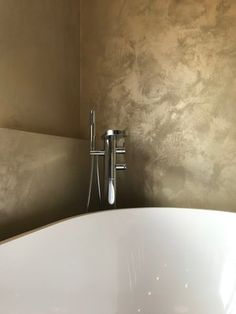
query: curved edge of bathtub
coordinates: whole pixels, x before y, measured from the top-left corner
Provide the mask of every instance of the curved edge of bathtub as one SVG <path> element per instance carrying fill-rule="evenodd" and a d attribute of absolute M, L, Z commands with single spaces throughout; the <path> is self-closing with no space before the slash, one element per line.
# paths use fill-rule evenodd
<path fill-rule="evenodd" d="M 223 210 L 208 209 L 198 208 L 174 207 L 157 207 L 151 206 L 153 207 L 142 207 L 126 208 L 112 209 L 96 211 L 92 212 L 88 212 L 69 217 L 64 218 L 48 224 L 42 226 L 22 233 L 18 235 L 11 237 L 2 241 L 0 241 L 0 245 L 4 244 L 9 242 L 26 236 L 47 228 L 52 228 L 59 224 L 65 223 L 75 219 L 86 219 L 90 217 L 93 217 L 97 215 L 101 216 L 102 215 L 114 215 L 118 213 L 136 212 L 151 211 L 155 210 L 164 211 L 174 211 L 185 212 L 200 213 L 204 215 L 220 215 L 224 216 L 227 215 L 231 215 L 236 218 L 236 212 L 229 211 Z"/>

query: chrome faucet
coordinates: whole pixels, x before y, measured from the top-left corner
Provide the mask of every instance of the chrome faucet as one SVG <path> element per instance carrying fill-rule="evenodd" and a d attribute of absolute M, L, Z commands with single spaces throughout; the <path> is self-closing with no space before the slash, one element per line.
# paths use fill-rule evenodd
<path fill-rule="evenodd" d="M 116 206 L 117 191 L 116 186 L 116 174 L 117 170 L 126 170 L 126 164 L 117 164 L 117 154 L 125 154 L 125 147 L 119 148 L 117 147 L 117 143 L 120 138 L 124 138 L 126 135 L 125 131 L 117 130 L 107 130 L 102 137 L 104 140 L 104 153 L 105 151 L 104 160 L 104 204 L 106 208 L 115 208 Z"/>
<path fill-rule="evenodd" d="M 91 198 L 91 193 L 94 170 L 96 170 L 96 178 L 98 190 L 98 194 L 101 207 L 109 209 L 116 208 L 117 192 L 116 184 L 117 182 L 116 172 L 122 170 L 126 170 L 127 168 L 126 164 L 117 164 L 117 155 L 125 154 L 126 150 L 124 146 L 122 147 L 118 147 L 118 143 L 120 139 L 123 139 L 127 136 L 125 131 L 119 130 L 107 130 L 102 137 L 104 144 L 104 150 L 96 150 L 96 130 L 95 112 L 93 109 L 90 113 L 90 145 L 91 167 L 90 182 L 88 200 L 87 205 L 87 209 L 89 209 Z M 103 177 L 104 181 L 103 186 L 103 195 L 101 196 L 100 178 L 99 169 L 99 164 L 98 157 L 103 155 L 104 159 L 104 173 Z"/>

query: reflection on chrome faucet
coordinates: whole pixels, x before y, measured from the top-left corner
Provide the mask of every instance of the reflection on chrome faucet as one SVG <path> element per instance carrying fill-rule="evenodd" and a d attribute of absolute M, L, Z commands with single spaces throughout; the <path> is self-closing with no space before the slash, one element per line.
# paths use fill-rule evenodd
<path fill-rule="evenodd" d="M 126 170 L 126 164 L 117 164 L 117 155 L 122 155 L 126 153 L 125 147 L 118 147 L 118 141 L 125 138 L 127 136 L 125 131 L 119 130 L 107 130 L 102 137 L 104 144 L 104 150 L 96 150 L 96 135 L 95 112 L 93 109 L 90 114 L 90 145 L 91 167 L 90 180 L 89 191 L 88 196 L 87 209 L 89 209 L 91 198 L 91 194 L 93 179 L 94 171 L 96 174 L 96 179 L 99 199 L 101 204 L 103 208 L 116 208 L 117 191 L 116 187 L 116 183 L 117 179 L 116 174 L 117 170 Z M 98 159 L 99 155 L 104 157 L 104 183 L 103 196 L 101 196 L 100 180 L 99 169 L 99 163 Z"/>

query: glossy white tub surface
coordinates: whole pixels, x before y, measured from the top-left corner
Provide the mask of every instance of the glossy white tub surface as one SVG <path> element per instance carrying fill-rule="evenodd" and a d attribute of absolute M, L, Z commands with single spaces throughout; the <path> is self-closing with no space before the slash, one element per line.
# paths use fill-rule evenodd
<path fill-rule="evenodd" d="M 176 313 L 205 314 L 236 314 L 236 214 L 212 211 L 166 208 L 142 208 L 138 209 L 115 210 L 80 216 L 63 221 L 7 242 L 0 245 L 0 314 L 7 314 L 126 314 L 144 313 L 149 314 L 172 314 Z"/>

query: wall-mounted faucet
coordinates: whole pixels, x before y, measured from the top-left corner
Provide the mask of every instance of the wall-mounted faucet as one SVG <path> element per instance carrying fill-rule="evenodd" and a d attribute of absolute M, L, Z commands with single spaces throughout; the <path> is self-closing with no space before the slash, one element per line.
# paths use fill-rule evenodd
<path fill-rule="evenodd" d="M 126 135 L 127 136 L 125 131 L 119 130 L 107 130 L 102 137 L 104 144 L 104 150 L 96 150 L 96 125 L 95 112 L 93 109 L 90 113 L 90 145 L 91 167 L 90 181 L 89 192 L 88 196 L 87 209 L 89 209 L 91 198 L 91 194 L 94 172 L 96 173 L 96 178 L 99 198 L 100 204 L 103 208 L 116 208 L 117 191 L 116 186 L 117 177 L 116 176 L 116 172 L 120 170 L 126 170 L 126 164 L 117 164 L 117 155 L 124 154 L 126 153 L 125 147 L 118 147 L 118 143 L 120 139 L 125 139 Z M 103 187 L 103 195 L 101 196 L 100 178 L 99 171 L 99 164 L 98 157 L 100 156 L 104 157 L 104 173 L 103 178 L 104 182 Z"/>

